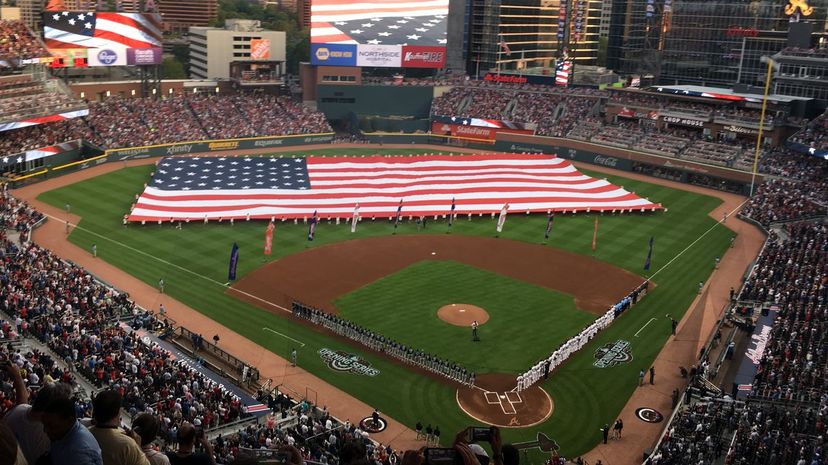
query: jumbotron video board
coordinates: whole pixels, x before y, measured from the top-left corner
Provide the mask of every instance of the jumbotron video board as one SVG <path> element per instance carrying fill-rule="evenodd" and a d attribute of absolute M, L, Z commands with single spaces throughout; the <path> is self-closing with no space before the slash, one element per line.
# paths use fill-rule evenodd
<path fill-rule="evenodd" d="M 414 68 L 441 68 L 445 66 L 447 36 L 448 0 L 361 0 L 354 2 L 347 0 L 312 0 L 311 11 L 311 63 L 315 65 Z"/>
<path fill-rule="evenodd" d="M 65 66 L 108 66 L 149 65 L 160 64 L 162 60 L 162 36 L 160 15 L 151 13 L 98 12 L 70 11 L 48 11 L 43 14 L 43 37 L 46 47 L 53 56 L 60 59 Z"/>

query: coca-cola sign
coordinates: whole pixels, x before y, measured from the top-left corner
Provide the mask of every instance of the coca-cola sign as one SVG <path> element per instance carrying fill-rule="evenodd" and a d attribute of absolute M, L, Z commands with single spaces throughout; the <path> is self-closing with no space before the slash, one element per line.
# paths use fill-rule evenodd
<path fill-rule="evenodd" d="M 446 51 L 445 47 L 431 46 L 402 46 L 402 67 L 419 68 L 440 68 L 444 67 L 446 59 Z"/>
<path fill-rule="evenodd" d="M 593 163 L 596 164 L 608 167 L 612 167 L 615 168 L 618 164 L 618 159 L 614 157 L 603 156 L 601 155 L 596 155 L 593 160 Z"/>

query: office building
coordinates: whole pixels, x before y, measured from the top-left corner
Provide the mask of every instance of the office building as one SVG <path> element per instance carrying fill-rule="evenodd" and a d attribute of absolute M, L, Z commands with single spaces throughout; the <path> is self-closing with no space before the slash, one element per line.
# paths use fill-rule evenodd
<path fill-rule="evenodd" d="M 725 0 L 615 0 L 612 5 L 607 66 L 623 74 L 641 76 L 644 82 L 664 84 L 693 84 L 707 86 L 762 85 L 766 68 L 760 61 L 761 56 L 772 56 L 787 46 L 789 25 L 795 20 L 812 24 L 814 32 L 824 31 L 828 0 L 810 0 L 812 9 L 806 14 L 784 2 Z"/>
<path fill-rule="evenodd" d="M 260 26 L 260 21 L 254 20 L 228 19 L 225 28 L 199 27 L 189 27 L 189 37 L 190 74 L 192 79 L 232 79 L 242 85 L 256 85 L 281 84 L 284 71 L 285 53 L 285 31 L 264 31 Z"/>

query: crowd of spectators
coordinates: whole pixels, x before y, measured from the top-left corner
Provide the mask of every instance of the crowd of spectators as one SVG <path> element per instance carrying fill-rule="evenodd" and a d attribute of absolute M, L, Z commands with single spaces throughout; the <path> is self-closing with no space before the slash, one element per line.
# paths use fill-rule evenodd
<path fill-rule="evenodd" d="M 10 20 L 0 19 L 0 63 L 7 62 L 7 66 L 14 65 L 19 60 L 44 57 L 48 57 L 50 55 L 38 38 L 30 30 L 23 21 L 17 20 Z"/>
<path fill-rule="evenodd" d="M 310 109 L 287 97 L 249 94 L 239 95 L 218 95 L 188 94 L 171 96 L 163 99 L 110 97 L 103 101 L 89 104 L 89 116 L 60 122 L 38 125 L 0 133 L 0 154 L 12 154 L 65 141 L 84 138 L 104 149 L 211 139 L 331 132 L 330 127 L 323 114 Z"/>
<path fill-rule="evenodd" d="M 124 408 L 161 414 L 166 425 L 187 421 L 206 427 L 214 427 L 237 419 L 245 414 L 238 398 L 185 363 L 174 359 L 171 354 L 156 344 L 148 344 L 117 320 L 122 316 L 133 317 L 142 313 L 125 294 L 102 285 L 83 269 L 61 260 L 51 252 L 30 242 L 21 241 L 18 246 L 5 239 L 5 249 L 15 249 L 15 253 L 5 253 L 0 270 L 0 310 L 19 322 L 16 329 L 18 334 L 30 335 L 47 344 L 73 371 L 82 375 L 96 386 L 116 389 L 124 397 Z M 9 223 L 18 223 L 17 229 L 28 229 L 40 216 L 22 203 L 4 193 L 2 205 L 3 218 Z"/>
<path fill-rule="evenodd" d="M 742 214 L 762 224 L 768 224 L 775 222 L 808 219 L 815 216 L 825 215 L 826 207 L 817 202 L 825 202 L 826 191 L 818 185 L 777 178 L 769 178 L 759 185 L 751 202 L 743 208 Z"/>
<path fill-rule="evenodd" d="M 828 118 L 824 112 L 823 114 L 807 123 L 804 128 L 789 138 L 789 141 L 797 144 L 801 144 L 815 151 L 822 151 L 828 149 Z"/>
<path fill-rule="evenodd" d="M 455 116 L 467 118 L 483 118 L 534 124 L 539 135 L 562 137 L 591 112 L 597 102 L 590 92 L 580 93 L 566 92 L 565 88 L 546 88 L 544 92 L 537 91 L 532 85 L 519 85 L 487 84 L 483 81 L 471 81 L 467 84 L 484 82 L 484 84 L 457 86 L 433 100 L 432 107 L 432 116 Z"/>
<path fill-rule="evenodd" d="M 782 240 L 774 233 L 759 258 L 752 277 L 746 282 L 740 298 L 746 300 L 772 303 L 779 308 L 754 380 L 752 396 L 761 398 L 818 402 L 828 394 L 828 354 L 824 351 L 828 345 L 828 288 L 824 279 L 828 274 L 828 227 L 822 223 L 805 222 L 788 224 L 783 230 L 788 240 Z"/>
<path fill-rule="evenodd" d="M 735 402 L 727 396 L 717 402 L 718 414 L 699 416 L 693 401 L 681 408 L 648 463 L 687 465 L 721 460 L 723 451 L 727 451 L 725 463 L 737 465 L 782 464 L 810 465 L 822 463 L 828 452 L 824 439 L 828 431 L 825 420 L 828 413 L 828 251 L 828 225 L 821 219 L 828 211 L 824 205 L 828 192 L 825 183 L 825 165 L 810 172 L 783 179 L 765 179 L 741 213 L 769 230 L 768 241 L 738 295 L 736 300 L 771 309 L 773 321 L 763 350 L 756 353 L 758 365 L 746 402 Z M 807 155 L 788 153 L 783 158 L 784 169 L 789 170 L 797 165 L 796 157 L 807 159 Z M 771 228 L 771 224 L 781 221 L 789 223 Z"/>
<path fill-rule="evenodd" d="M 707 398 L 697 400 L 681 407 L 674 418 L 658 447 L 648 459 L 647 465 L 680 465 L 711 464 L 716 463 L 727 452 L 730 439 L 737 426 L 737 413 L 740 409 L 736 402 Z"/>
<path fill-rule="evenodd" d="M 823 439 L 826 433 L 825 417 L 828 412 L 825 405 L 817 407 L 798 405 L 794 406 L 778 405 L 761 402 L 749 402 L 739 417 L 736 435 L 727 459 L 733 465 L 787 464 L 806 465 L 820 464 L 828 451 L 828 447 L 824 444 Z"/>
<path fill-rule="evenodd" d="M 39 116 L 50 115 L 78 109 L 85 108 L 87 104 L 62 91 L 56 79 L 44 80 L 33 80 L 31 73 L 22 75 L 13 75 L 0 79 L 0 122 L 4 123 L 21 121 Z"/>

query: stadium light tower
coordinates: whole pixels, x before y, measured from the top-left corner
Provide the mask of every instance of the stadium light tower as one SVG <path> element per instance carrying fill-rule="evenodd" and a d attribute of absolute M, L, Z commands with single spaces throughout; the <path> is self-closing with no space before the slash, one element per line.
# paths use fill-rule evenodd
<path fill-rule="evenodd" d="M 759 128 L 756 142 L 749 197 L 753 197 L 755 183 L 755 179 L 757 172 L 759 158 L 761 150 L 763 132 L 764 128 L 764 121 L 771 79 L 774 70 L 778 70 L 780 65 L 768 56 L 762 56 L 759 61 L 767 64 L 767 71 L 762 102 L 760 117 Z"/>

